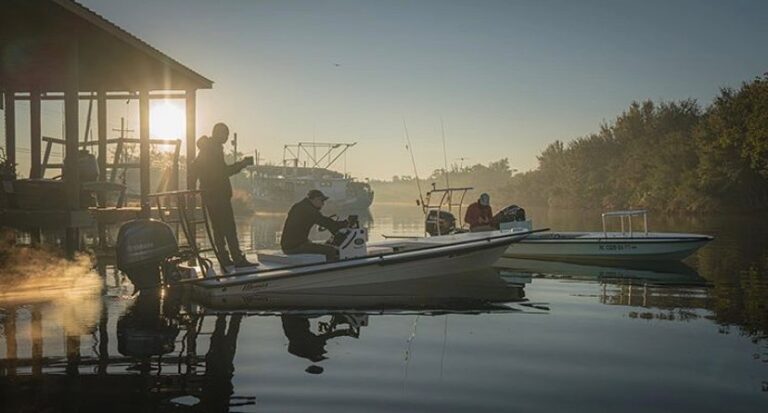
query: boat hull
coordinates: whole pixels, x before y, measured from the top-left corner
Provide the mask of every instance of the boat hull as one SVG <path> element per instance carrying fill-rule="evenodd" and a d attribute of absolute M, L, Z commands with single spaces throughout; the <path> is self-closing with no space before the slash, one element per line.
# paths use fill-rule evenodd
<path fill-rule="evenodd" d="M 415 250 L 384 256 L 306 266 L 297 270 L 275 270 L 251 275 L 247 274 L 213 279 L 200 279 L 190 284 L 193 293 L 197 298 L 208 301 L 213 300 L 223 304 L 229 299 L 244 302 L 261 300 L 265 294 L 286 293 L 315 293 L 320 294 L 334 288 L 365 287 L 374 291 L 379 286 L 387 283 L 448 275 L 490 267 L 504 252 L 510 243 L 517 241 L 523 237 L 505 237 L 501 239 L 482 241 L 475 241 L 459 246 L 446 245 L 424 251 Z"/>
<path fill-rule="evenodd" d="M 676 236 L 613 237 L 589 236 L 568 237 L 566 233 L 558 239 L 557 234 L 547 234 L 547 237 L 531 237 L 509 247 L 504 255 L 510 257 L 552 260 L 613 261 L 628 260 L 647 260 L 658 261 L 681 260 L 687 257 L 710 241 L 713 237 L 691 234 L 680 234 Z"/>

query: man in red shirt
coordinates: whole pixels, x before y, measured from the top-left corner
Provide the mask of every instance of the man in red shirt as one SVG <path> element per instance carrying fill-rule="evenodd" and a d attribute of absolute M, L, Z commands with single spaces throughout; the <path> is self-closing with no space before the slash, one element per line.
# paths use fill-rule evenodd
<path fill-rule="evenodd" d="M 464 220 L 469 226 L 472 232 L 493 230 L 492 224 L 493 214 L 490 204 L 490 196 L 486 193 L 482 193 L 477 202 L 470 204 L 466 212 Z"/>

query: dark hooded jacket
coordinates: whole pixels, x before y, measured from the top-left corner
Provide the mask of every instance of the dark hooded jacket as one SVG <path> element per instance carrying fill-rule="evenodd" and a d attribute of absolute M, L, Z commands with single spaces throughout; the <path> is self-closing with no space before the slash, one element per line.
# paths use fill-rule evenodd
<path fill-rule="evenodd" d="M 232 189 L 229 177 L 236 174 L 242 170 L 242 166 L 239 162 L 231 165 L 226 164 L 224 156 L 223 143 L 216 139 L 204 136 L 197 140 L 197 145 L 199 152 L 192 166 L 195 179 L 200 181 L 200 189 L 204 191 L 207 196 L 211 196 L 231 198 L 232 194 Z"/>
<path fill-rule="evenodd" d="M 318 225 L 324 227 L 333 232 L 348 225 L 346 221 L 336 221 L 331 218 L 322 215 L 319 209 L 314 206 L 307 197 L 292 206 L 285 221 L 281 237 L 281 246 L 284 251 L 290 250 L 299 246 L 308 241 L 309 233 L 313 225 Z"/>

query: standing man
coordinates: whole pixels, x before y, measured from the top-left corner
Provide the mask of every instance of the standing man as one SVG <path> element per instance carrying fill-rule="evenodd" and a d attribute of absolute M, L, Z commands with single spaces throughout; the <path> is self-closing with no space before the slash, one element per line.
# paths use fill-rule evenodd
<path fill-rule="evenodd" d="M 319 190 L 313 189 L 308 192 L 307 197 L 293 205 L 290 209 L 283 228 L 281 239 L 281 247 L 283 252 L 287 254 L 324 254 L 327 261 L 334 261 L 339 259 L 337 249 L 329 245 L 310 242 L 308 238 L 312 226 L 317 225 L 324 227 L 335 233 L 348 225 L 348 221 L 337 221 L 322 215 L 320 211 L 328 197 Z"/>
<path fill-rule="evenodd" d="M 492 209 L 490 205 L 490 196 L 486 193 L 482 193 L 477 201 L 468 206 L 465 216 L 464 221 L 469 224 L 471 232 L 484 231 L 488 231 L 493 230 L 492 224 L 493 216 Z"/>
<path fill-rule="evenodd" d="M 250 164 L 252 159 L 247 157 L 240 161 L 230 165 L 225 162 L 223 146 L 229 136 L 229 128 L 223 123 L 217 123 L 214 127 L 210 137 L 203 136 L 197 142 L 199 153 L 193 164 L 196 179 L 199 179 L 202 192 L 202 199 L 207 209 L 213 232 L 214 242 L 220 263 L 225 266 L 245 267 L 259 265 L 248 261 L 239 246 L 234 217 L 231 203 L 232 189 L 229 177 L 238 173 L 246 166 Z"/>

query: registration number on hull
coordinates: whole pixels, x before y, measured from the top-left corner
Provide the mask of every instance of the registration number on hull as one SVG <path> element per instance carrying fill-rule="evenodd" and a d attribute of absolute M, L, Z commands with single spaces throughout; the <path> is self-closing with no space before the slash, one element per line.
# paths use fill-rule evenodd
<path fill-rule="evenodd" d="M 600 251 L 615 251 L 613 252 L 622 251 L 627 251 L 637 249 L 637 246 L 632 244 L 602 244 L 598 246 Z"/>

